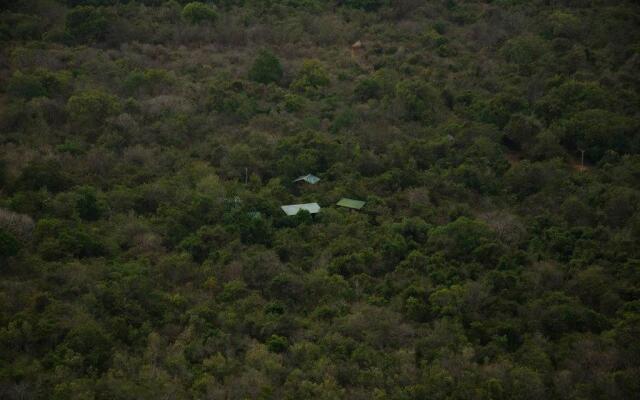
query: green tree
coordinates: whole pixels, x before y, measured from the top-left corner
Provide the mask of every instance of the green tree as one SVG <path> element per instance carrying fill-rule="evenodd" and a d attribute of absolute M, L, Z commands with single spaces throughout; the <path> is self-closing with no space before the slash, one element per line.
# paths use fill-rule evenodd
<path fill-rule="evenodd" d="M 67 174 L 63 171 L 61 164 L 57 161 L 53 160 L 34 160 L 25 167 L 15 184 L 16 188 L 20 190 L 25 190 L 36 191 L 45 188 L 51 192 L 59 192 L 64 190 L 71 185 L 71 181 Z"/>
<path fill-rule="evenodd" d="M 18 70 L 11 78 L 8 85 L 7 90 L 13 96 L 26 98 L 28 99 L 36 97 L 44 96 L 48 93 L 46 89 L 39 78 L 32 74 L 26 74 Z"/>
<path fill-rule="evenodd" d="M 197 24 L 212 23 L 216 21 L 218 17 L 218 14 L 215 8 L 206 4 L 199 2 L 190 2 L 183 7 L 182 13 L 182 17 L 188 22 L 192 24 Z"/>
<path fill-rule="evenodd" d="M 634 135 L 640 125 L 638 120 L 603 110 L 593 110 L 581 111 L 572 116 L 564 125 L 564 135 L 562 139 L 563 144 L 573 150 L 578 149 L 585 150 L 585 158 L 597 163 L 609 149 L 622 154 L 639 151 L 638 142 L 634 139 Z"/>
<path fill-rule="evenodd" d="M 510 115 L 509 119 L 504 129 L 505 136 L 511 145 L 517 148 L 517 149 L 530 148 L 536 137 L 542 128 L 542 124 L 537 119 L 519 113 L 517 114 Z"/>
<path fill-rule="evenodd" d="M 291 88 L 294 90 L 310 94 L 316 93 L 321 88 L 328 86 L 330 82 L 329 74 L 320 61 L 311 59 L 303 60 L 302 68 L 301 68 L 295 81 L 291 84 Z"/>
<path fill-rule="evenodd" d="M 81 187 L 78 191 L 78 197 L 76 201 L 76 209 L 80 218 L 89 221 L 95 221 L 101 216 L 102 210 L 99 204 L 97 197 L 95 188 L 88 186 L 84 186 L 86 187 Z"/>
<path fill-rule="evenodd" d="M 434 228 L 430 231 L 428 244 L 436 249 L 444 251 L 446 255 L 458 258 L 467 259 L 473 256 L 473 252 L 480 246 L 492 240 L 493 234 L 486 225 L 481 222 L 464 217 L 460 217 L 453 222 L 443 226 Z"/>
<path fill-rule="evenodd" d="M 4 260 L 9 257 L 14 256 L 17 254 L 20 248 L 20 244 L 16 238 L 10 233 L 6 231 L 2 228 L 0 228 L 0 260 Z"/>
<path fill-rule="evenodd" d="M 563 11 L 556 11 L 548 18 L 547 25 L 548 35 L 554 37 L 560 37 L 572 39 L 579 35 L 583 25 L 578 17 L 569 12 Z"/>
<path fill-rule="evenodd" d="M 396 87 L 396 96 L 400 109 L 400 113 L 405 119 L 426 122 L 432 122 L 436 119 L 438 112 L 441 108 L 441 100 L 433 86 L 421 79 L 417 78 L 413 78 L 399 82 Z"/>
<path fill-rule="evenodd" d="M 103 40 L 107 37 L 111 23 L 110 17 L 103 8 L 98 8 L 90 6 L 79 6 L 72 9 L 67 15 L 65 25 L 67 33 L 73 41 L 83 43 L 90 43 Z"/>
<path fill-rule="evenodd" d="M 508 62 L 513 63 L 522 67 L 528 67 L 542 57 L 547 52 L 546 44 L 544 40 L 537 36 L 527 34 L 510 39 L 505 43 L 501 49 L 502 54 Z"/>
<path fill-rule="evenodd" d="M 285 351 L 289 347 L 288 340 L 284 337 L 276 335 L 272 335 L 267 341 L 267 346 L 270 352 L 281 353 Z"/>
<path fill-rule="evenodd" d="M 121 105 L 117 97 L 100 90 L 90 90 L 71 96 L 67 102 L 66 109 L 69 115 L 71 122 L 87 132 L 102 128 L 107 118 L 118 114 L 121 109 Z"/>
<path fill-rule="evenodd" d="M 382 91 L 382 87 L 378 80 L 374 78 L 368 77 L 361 77 L 357 82 L 354 91 L 356 98 L 361 101 L 365 101 L 373 98 L 377 98 L 381 95 Z"/>
<path fill-rule="evenodd" d="M 388 0 L 345 0 L 341 3 L 347 7 L 365 10 L 366 11 L 375 11 L 384 5 L 388 4 Z"/>
<path fill-rule="evenodd" d="M 283 69 L 281 64 L 277 57 L 274 54 L 267 50 L 261 50 L 249 71 L 249 79 L 253 80 L 253 81 L 265 84 L 272 83 L 277 83 L 282 79 L 283 73 Z"/>

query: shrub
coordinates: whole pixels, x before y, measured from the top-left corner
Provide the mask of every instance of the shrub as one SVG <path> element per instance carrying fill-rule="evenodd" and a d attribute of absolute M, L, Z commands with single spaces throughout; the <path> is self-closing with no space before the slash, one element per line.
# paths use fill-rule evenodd
<path fill-rule="evenodd" d="M 399 82 L 396 87 L 396 92 L 397 100 L 401 109 L 400 111 L 405 119 L 421 121 L 425 122 L 432 121 L 435 117 L 441 101 L 435 89 L 429 84 L 420 79 L 414 78 L 415 79 L 406 80 Z"/>
<path fill-rule="evenodd" d="M 79 189 L 78 192 L 78 197 L 76 201 L 76 209 L 80 218 L 89 221 L 93 221 L 97 220 L 100 216 L 102 211 L 97 199 L 96 190 L 92 187 L 87 186 Z"/>
<path fill-rule="evenodd" d="M 104 244 L 100 242 L 93 232 L 90 232 L 82 225 L 67 222 L 59 219 L 49 218 L 44 218 L 38 221 L 35 229 L 34 236 L 38 244 L 38 252 L 42 258 L 48 261 L 60 260 L 69 257 L 92 257 L 106 255 L 106 249 Z"/>
<path fill-rule="evenodd" d="M 330 82 L 329 74 L 321 63 L 317 60 L 308 59 L 304 61 L 301 69 L 296 80 L 292 83 L 291 88 L 297 91 L 308 93 L 314 93 L 320 88 L 328 86 Z"/>
<path fill-rule="evenodd" d="M 17 239 L 12 235 L 8 232 L 1 228 L 0 229 L 0 260 L 16 255 L 19 251 L 20 245 Z"/>
<path fill-rule="evenodd" d="M 30 74 L 25 74 L 20 71 L 17 71 L 10 80 L 7 89 L 8 93 L 14 96 L 29 99 L 46 95 L 46 90 L 38 77 Z"/>
<path fill-rule="evenodd" d="M 188 22 L 192 24 L 212 23 L 216 21 L 218 17 L 218 15 L 215 8 L 200 2 L 193 2 L 186 4 L 182 11 L 182 17 Z"/>
<path fill-rule="evenodd" d="M 540 122 L 533 117 L 530 117 L 526 115 L 517 113 L 512 115 L 509 120 L 504 129 L 505 137 L 510 145 L 520 149 L 524 147 L 528 147 L 534 141 L 537 134 L 541 130 L 542 126 Z"/>
<path fill-rule="evenodd" d="M 525 102 L 517 95 L 509 93 L 501 93 L 495 96 L 485 104 L 480 113 L 480 119 L 484 122 L 494 124 L 503 129 L 508 122 L 511 116 L 516 113 L 523 111 L 526 107 Z"/>
<path fill-rule="evenodd" d="M 388 2 L 384 0 L 344 0 L 343 5 L 350 8 L 361 9 L 367 11 L 375 11 L 382 6 L 387 4 Z"/>
<path fill-rule="evenodd" d="M 4 12 L 0 14 L 0 40 L 13 40 L 17 39 L 22 40 L 39 40 L 42 34 L 45 24 L 41 17 L 19 13 Z"/>
<path fill-rule="evenodd" d="M 66 2 L 69 7 L 84 6 L 90 5 L 91 6 L 107 6 L 116 4 L 119 2 L 125 2 L 127 1 L 115 0 L 66 0 Z"/>
<path fill-rule="evenodd" d="M 130 95 L 140 94 L 138 93 L 153 94 L 159 92 L 161 88 L 163 89 L 168 87 L 173 83 L 173 79 L 166 70 L 158 69 L 146 69 L 148 70 L 140 71 L 136 70 L 129 73 L 124 80 L 123 85 L 125 92 Z"/>
<path fill-rule="evenodd" d="M 484 223 L 464 217 L 460 217 L 455 221 L 446 225 L 432 229 L 427 243 L 436 249 L 444 251 L 447 256 L 462 259 L 470 257 L 477 248 L 493 239 L 493 235 L 490 230 Z"/>
<path fill-rule="evenodd" d="M 66 31 L 70 38 L 76 42 L 89 43 L 104 40 L 107 35 L 110 23 L 108 15 L 103 9 L 90 6 L 80 6 L 71 10 L 67 16 L 65 24 Z"/>
<path fill-rule="evenodd" d="M 70 184 L 68 177 L 62 172 L 60 163 L 53 160 L 41 161 L 37 160 L 30 163 L 22 172 L 16 183 L 16 188 L 23 190 L 27 190 L 36 191 L 45 188 L 51 192 L 59 192 L 65 190 Z"/>
<path fill-rule="evenodd" d="M 633 140 L 634 133 L 640 125 L 637 120 L 604 110 L 593 109 L 577 113 L 566 122 L 563 143 L 571 149 L 585 149 L 585 156 L 590 160 L 597 163 L 609 149 L 621 154 L 634 152 L 638 150 L 634 145 Z"/>
<path fill-rule="evenodd" d="M 523 66 L 527 66 L 538 60 L 546 51 L 546 44 L 542 38 L 530 35 L 516 37 L 507 41 L 501 50 L 502 54 L 508 62 Z"/>
<path fill-rule="evenodd" d="M 284 97 L 284 105 L 285 109 L 289 112 L 294 112 L 299 111 L 303 109 L 305 105 L 305 101 L 304 97 L 291 93 L 287 93 Z"/>
<path fill-rule="evenodd" d="M 580 19 L 573 14 L 562 11 L 556 11 L 548 18 L 547 27 L 548 35 L 552 37 L 558 37 L 573 38 L 577 36 L 582 28 Z"/>
<path fill-rule="evenodd" d="M 80 126 L 90 129 L 99 127 L 104 124 L 106 118 L 118 114 L 121 109 L 121 105 L 118 99 L 114 96 L 99 90 L 93 90 L 74 95 L 68 100 L 66 108 L 72 122 Z"/>
<path fill-rule="evenodd" d="M 267 341 L 267 346 L 269 350 L 269 351 L 279 353 L 285 352 L 288 347 L 288 342 L 286 338 L 281 336 L 276 335 L 272 335 Z"/>
<path fill-rule="evenodd" d="M 253 81 L 265 84 L 272 83 L 276 83 L 280 81 L 283 75 L 283 69 L 280 62 L 276 56 L 267 50 L 262 50 L 255 60 L 249 72 L 249 79 L 253 80 Z"/>
<path fill-rule="evenodd" d="M 361 101 L 365 101 L 372 98 L 378 98 L 382 92 L 382 88 L 379 82 L 375 79 L 368 77 L 363 78 L 359 79 L 354 90 L 356 98 Z"/>
<path fill-rule="evenodd" d="M 53 72 L 42 69 L 38 69 L 32 72 L 28 72 L 16 71 L 9 81 L 7 88 L 7 92 L 13 96 L 20 97 L 27 99 L 31 99 L 37 97 L 53 97 L 68 88 L 69 76 L 67 72 Z"/>

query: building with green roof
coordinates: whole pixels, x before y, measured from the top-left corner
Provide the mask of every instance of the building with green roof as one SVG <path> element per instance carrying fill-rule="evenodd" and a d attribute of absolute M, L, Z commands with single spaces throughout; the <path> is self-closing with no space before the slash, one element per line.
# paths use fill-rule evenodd
<path fill-rule="evenodd" d="M 366 203 L 364 201 L 346 198 L 342 198 L 337 202 L 337 206 L 353 209 L 358 210 L 362 209 Z"/>

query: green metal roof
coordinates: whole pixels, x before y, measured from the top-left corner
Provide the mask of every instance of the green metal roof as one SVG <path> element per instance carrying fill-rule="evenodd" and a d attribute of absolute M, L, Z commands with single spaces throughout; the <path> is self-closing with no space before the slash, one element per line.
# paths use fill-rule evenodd
<path fill-rule="evenodd" d="M 365 202 L 363 201 L 346 198 L 343 198 L 337 202 L 337 205 L 343 207 L 355 209 L 362 209 L 365 204 Z"/>

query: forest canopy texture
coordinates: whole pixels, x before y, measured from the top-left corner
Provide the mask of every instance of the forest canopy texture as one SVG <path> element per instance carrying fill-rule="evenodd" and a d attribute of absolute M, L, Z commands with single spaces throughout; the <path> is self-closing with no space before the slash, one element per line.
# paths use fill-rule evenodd
<path fill-rule="evenodd" d="M 435 400 L 636 399 L 640 390 L 640 4 L 630 0 L 200 0 L 0 0 L 0 398 L 12 400 L 239 399 Z M 318 202 L 322 211 L 286 216 L 280 205 Z M 336 206 L 343 197 L 367 202 L 360 211 Z M 316 184 L 292 181 L 309 173 L 321 178 Z"/>

